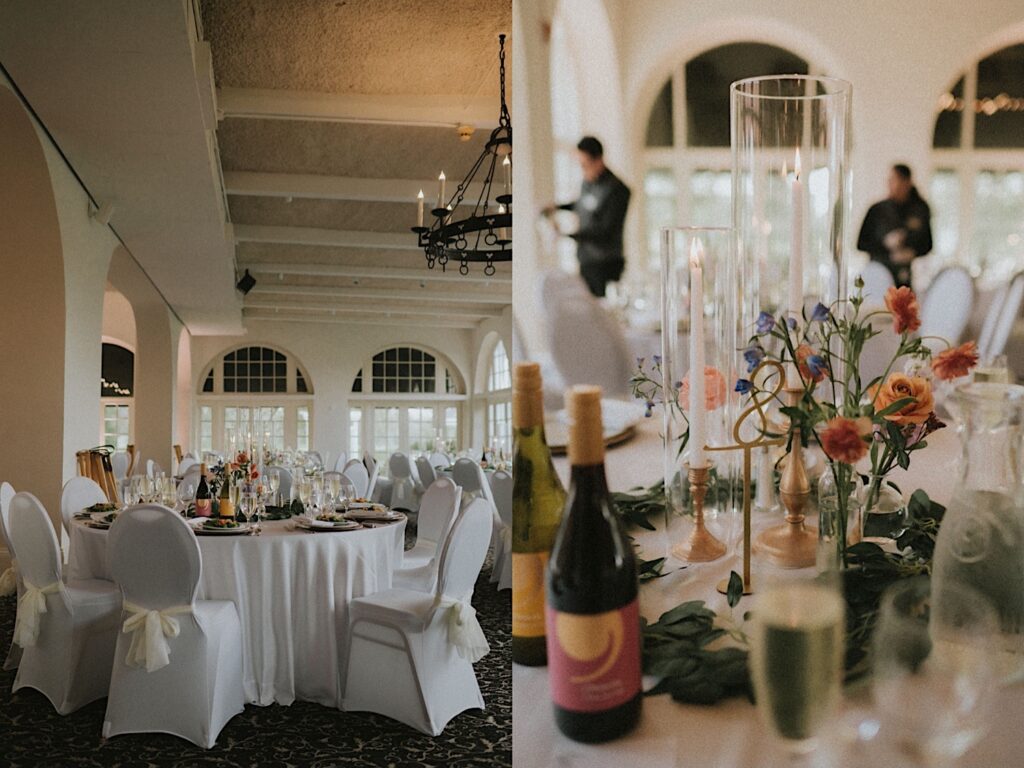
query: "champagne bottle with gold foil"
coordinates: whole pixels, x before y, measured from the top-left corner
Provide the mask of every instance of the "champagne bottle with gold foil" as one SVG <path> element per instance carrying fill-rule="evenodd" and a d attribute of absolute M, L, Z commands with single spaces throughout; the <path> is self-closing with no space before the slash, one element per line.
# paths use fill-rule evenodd
<path fill-rule="evenodd" d="M 639 719 L 642 698 L 640 625 L 637 572 L 633 551 L 611 502 L 605 476 L 600 387 L 574 387 L 567 396 L 570 425 L 569 452 L 571 475 L 566 513 L 551 554 L 547 585 L 547 640 L 549 676 L 557 726 L 568 738 L 591 743 L 615 738 L 631 730 Z"/>
<path fill-rule="evenodd" d="M 512 658 L 515 663 L 533 666 L 546 665 L 544 596 L 546 568 L 549 554 L 561 521 L 566 495 L 552 464 L 550 451 L 546 443 L 544 429 L 542 384 L 539 365 L 528 362 L 515 365 L 513 381 L 513 427 L 514 431 L 513 486 L 513 535 Z"/>

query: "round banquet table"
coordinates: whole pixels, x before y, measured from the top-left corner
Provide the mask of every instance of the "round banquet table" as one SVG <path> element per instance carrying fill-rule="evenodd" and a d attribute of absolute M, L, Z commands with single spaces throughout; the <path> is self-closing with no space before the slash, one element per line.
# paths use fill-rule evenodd
<path fill-rule="evenodd" d="M 645 768 L 761 768 L 775 746 L 750 703 L 739 697 L 711 706 L 679 704 L 666 695 L 645 697 L 640 725 L 627 736 L 604 744 L 590 745 L 575 743 L 560 734 L 553 723 L 546 669 L 513 665 L 513 712 L 514 766 L 558 766 L 562 768 L 620 768 L 624 765 L 641 765 Z M 728 555 L 712 563 L 693 565 L 640 586 L 641 614 L 654 622 L 664 611 L 686 600 L 703 600 L 722 617 L 730 614 L 725 599 L 714 586 L 732 570 L 742 571 L 738 526 L 734 526 Z M 957 763 L 958 768 L 989 768 L 1022 764 L 1024 734 L 1018 725 L 1024 708 L 1024 685 L 1018 684 L 1000 688 L 988 734 Z M 921 486 L 938 502 L 947 503 L 956 481 L 959 446 L 953 425 L 928 437 L 929 447 L 913 456 L 910 471 L 896 470 L 891 477 L 906 493 Z M 635 439 L 606 453 L 606 471 L 610 490 L 620 491 L 657 482 L 663 446 L 658 432 L 659 418 L 643 421 Z M 870 709 L 870 691 L 863 683 L 846 690 L 839 722 L 852 728 Z M 632 531 L 646 559 L 663 556 L 667 546 L 661 520 L 657 532 Z M 752 513 L 754 537 L 764 527 L 781 521 L 782 514 Z M 744 598 L 736 608 L 736 620 L 756 602 L 756 594 Z M 555 458 L 556 469 L 567 485 L 569 470 L 566 458 Z M 752 565 L 754 580 L 767 567 L 755 556 Z M 843 748 L 825 744 L 825 753 L 837 754 Z M 857 758 L 871 761 L 871 751 L 864 748 Z M 644 689 L 652 686 L 656 678 L 644 677 Z M 825 730 L 837 734 L 846 729 L 830 726 Z M 889 765 L 878 761 L 855 765 Z M 854 763 L 842 762 L 843 768 L 853 768 Z"/>
<path fill-rule="evenodd" d="M 290 704 L 297 699 L 339 708 L 341 702 L 340 677 L 348 644 L 348 604 L 352 599 L 390 588 L 393 570 L 401 564 L 406 519 L 394 523 L 350 531 L 310 532 L 294 528 L 290 521 L 263 522 L 263 535 L 197 535 L 202 557 L 202 571 L 198 598 L 233 601 L 241 618 L 245 700 L 258 705 Z M 69 579 L 111 578 L 107 561 L 107 530 L 93 528 L 76 519 L 70 529 Z"/>

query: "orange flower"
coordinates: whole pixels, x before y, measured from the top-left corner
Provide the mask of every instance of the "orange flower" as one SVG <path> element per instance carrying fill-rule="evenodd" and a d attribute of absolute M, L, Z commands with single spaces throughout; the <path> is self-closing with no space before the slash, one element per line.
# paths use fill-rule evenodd
<path fill-rule="evenodd" d="M 887 290 L 884 301 L 887 308 L 892 313 L 894 331 L 898 334 L 915 331 L 920 327 L 921 323 L 919 315 L 920 311 L 916 296 L 909 287 L 902 286 L 898 288 L 892 286 Z"/>
<path fill-rule="evenodd" d="M 868 453 L 868 443 L 865 438 L 871 434 L 872 428 L 870 420 L 865 417 L 854 419 L 838 416 L 827 422 L 826 428 L 820 435 L 820 442 L 825 453 L 833 460 L 849 464 L 854 464 Z"/>
<path fill-rule="evenodd" d="M 884 383 L 871 387 L 869 394 L 873 399 L 876 413 L 883 410 L 896 401 L 906 398 L 913 398 L 914 401 L 883 418 L 901 425 L 925 423 L 934 410 L 934 400 L 930 382 L 922 377 L 910 376 L 900 373 L 891 373 Z"/>
<path fill-rule="evenodd" d="M 960 346 L 948 349 L 933 358 L 931 364 L 935 375 L 942 380 L 950 380 L 964 376 L 977 364 L 979 356 L 975 342 L 971 341 Z"/>
<path fill-rule="evenodd" d="M 807 361 L 808 357 L 817 356 L 817 352 L 806 344 L 802 344 L 795 349 L 800 373 L 804 380 L 817 383 L 825 379 L 826 371 L 823 365 L 815 365 L 813 369 L 808 365 Z M 819 356 L 818 363 L 822 362 Z"/>
<path fill-rule="evenodd" d="M 713 411 L 719 408 L 725 403 L 727 395 L 727 386 L 725 378 L 719 370 L 712 366 L 705 366 L 705 406 L 708 411 Z M 689 372 L 681 382 L 678 400 L 681 407 L 686 411 L 689 406 Z"/>

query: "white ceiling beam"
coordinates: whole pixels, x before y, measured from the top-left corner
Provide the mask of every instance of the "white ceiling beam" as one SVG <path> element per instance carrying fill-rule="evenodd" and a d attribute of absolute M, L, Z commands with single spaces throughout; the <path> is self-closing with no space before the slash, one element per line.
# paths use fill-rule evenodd
<path fill-rule="evenodd" d="M 321 314 L 287 314 L 283 313 L 261 314 L 253 314 L 246 309 L 243 316 L 248 319 L 275 322 L 294 322 L 339 324 L 350 325 L 354 324 L 413 327 L 422 325 L 422 319 L 365 315 L 349 317 L 338 317 Z M 430 326 L 434 328 L 471 329 L 476 328 L 478 323 L 470 319 L 463 320 L 438 318 L 431 321 Z"/>
<path fill-rule="evenodd" d="M 449 303 L 462 303 L 507 305 L 511 303 L 511 296 L 492 293 L 478 293 L 459 291 L 442 292 L 424 290 L 407 290 L 377 289 L 357 287 L 309 286 L 291 286 L 268 284 L 260 282 L 250 291 L 249 296 L 262 294 L 329 297 L 341 299 L 352 298 L 378 299 L 387 303 L 385 307 L 397 306 L 391 302 L 408 302 L 412 303 L 435 302 L 440 306 Z"/>
<path fill-rule="evenodd" d="M 462 123 L 489 130 L 497 126 L 499 106 L 495 97 L 399 95 L 330 94 L 284 90 L 221 88 L 218 92 L 218 108 L 222 117 L 322 121 L 442 127 L 452 127 Z"/>
<path fill-rule="evenodd" d="M 370 267 L 338 264 L 299 264 L 279 262 L 258 263 L 240 263 L 239 270 L 247 269 L 255 275 L 293 275 L 340 278 L 433 281 L 492 284 L 506 286 L 510 286 L 512 281 L 511 274 L 499 273 L 492 276 L 487 276 L 478 271 L 465 276 L 458 275 L 457 267 L 443 272 L 437 265 L 434 269 L 427 269 L 424 262 L 419 268 L 409 268 Z"/>
<path fill-rule="evenodd" d="M 325 229 L 321 228 L 234 224 L 235 242 L 255 242 L 323 246 L 397 250 L 420 250 L 416 237 L 412 232 L 405 233 Z"/>
<path fill-rule="evenodd" d="M 381 314 L 392 315 L 396 314 L 435 317 L 453 317 L 482 319 L 501 317 L 501 311 L 442 305 L 407 305 L 399 309 L 390 309 L 376 305 L 361 305 L 325 303 L 308 303 L 301 300 L 289 300 L 275 299 L 271 300 L 245 301 L 244 308 L 251 309 L 282 311 L 306 310 L 337 314 Z"/>
<path fill-rule="evenodd" d="M 410 204 L 410 223 L 415 216 L 415 205 L 418 191 L 423 190 L 428 202 L 436 199 L 438 180 L 389 179 L 325 176 L 310 174 L 301 174 L 225 171 L 224 178 L 226 192 L 231 195 L 310 199 L 318 199 L 406 203 Z M 475 201 L 481 193 L 482 184 L 474 182 L 467 190 L 464 201 Z M 496 186 L 494 194 L 501 193 Z"/>

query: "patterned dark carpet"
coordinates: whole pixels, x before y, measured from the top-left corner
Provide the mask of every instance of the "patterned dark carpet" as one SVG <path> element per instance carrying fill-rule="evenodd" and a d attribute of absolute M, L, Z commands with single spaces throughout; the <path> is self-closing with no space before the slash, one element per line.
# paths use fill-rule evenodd
<path fill-rule="evenodd" d="M 177 737 L 158 734 L 118 736 L 102 743 L 100 736 L 106 701 L 97 701 L 65 717 L 58 716 L 43 695 L 27 688 L 11 695 L 15 671 L 0 672 L 0 765 L 8 768 L 91 766 L 114 768 L 145 766 L 261 766 L 317 768 L 374 766 L 382 768 L 512 766 L 511 704 L 510 591 L 499 592 L 488 582 L 489 566 L 478 580 L 473 601 L 492 652 L 475 666 L 487 710 L 468 710 L 452 720 L 442 735 L 434 739 L 386 717 L 365 713 L 346 713 L 311 703 L 297 702 L 291 706 L 249 707 L 225 726 L 214 749 L 203 750 Z M 12 637 L 16 611 L 15 598 L 0 598 L 0 661 L 5 657 Z"/>

